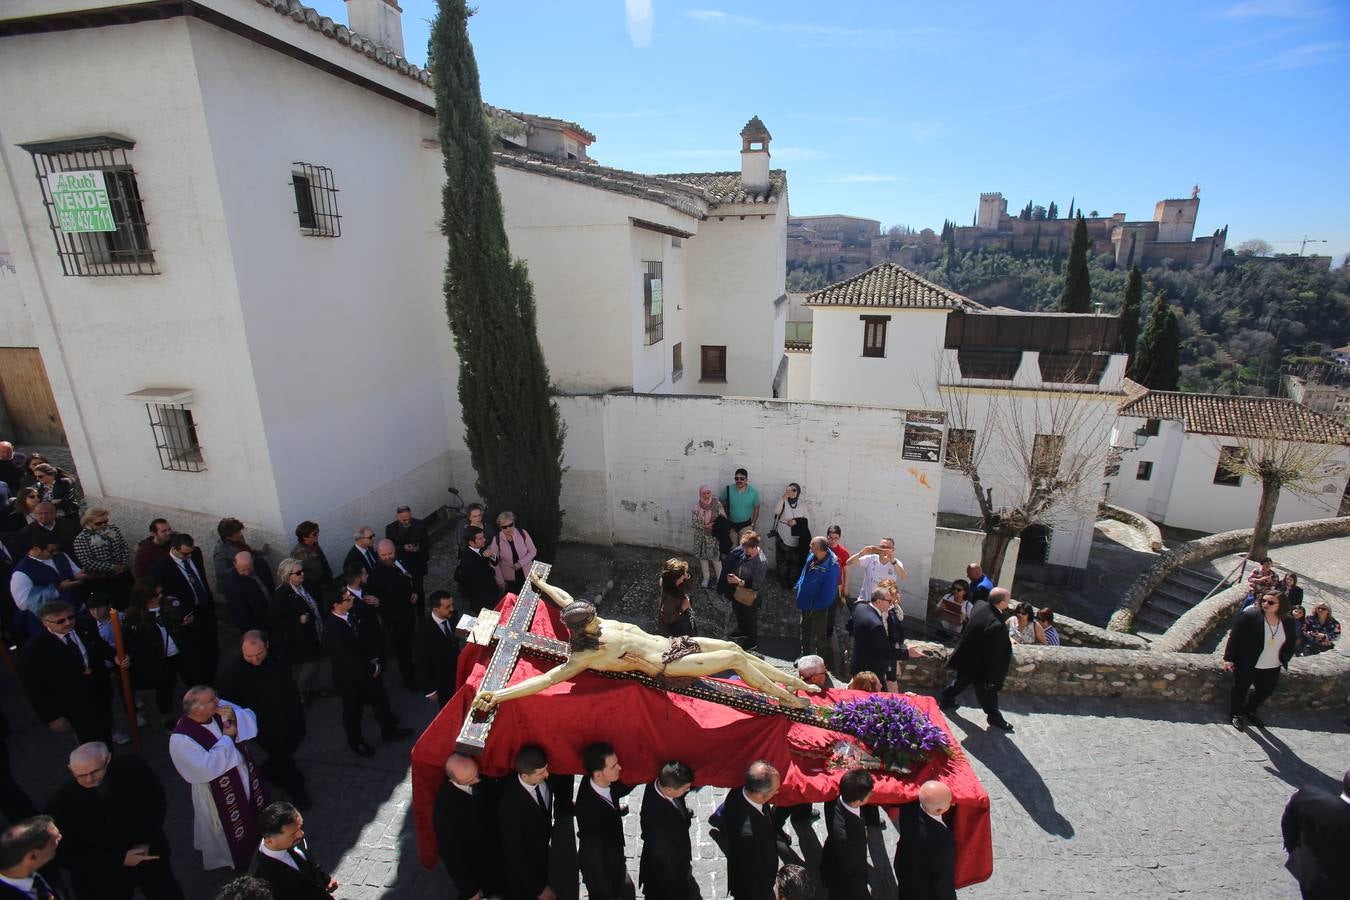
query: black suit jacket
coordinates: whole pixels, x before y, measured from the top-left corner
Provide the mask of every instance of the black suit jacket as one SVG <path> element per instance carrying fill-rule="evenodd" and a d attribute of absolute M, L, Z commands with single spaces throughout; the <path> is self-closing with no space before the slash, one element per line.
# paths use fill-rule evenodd
<path fill-rule="evenodd" d="M 227 608 L 232 620 L 241 633 L 256 629 L 266 631 L 270 628 L 271 620 L 269 591 L 252 576 L 242 576 L 232 568 L 227 572 L 219 585 L 226 599 Z"/>
<path fill-rule="evenodd" d="M 1345 853 L 1350 844 L 1350 805 L 1336 795 L 1315 788 L 1305 787 L 1297 791 L 1288 802 L 1280 823 L 1287 856 L 1286 867 L 1299 883 L 1304 897 L 1310 900 L 1329 900 L 1346 897 Z"/>
<path fill-rule="evenodd" d="M 291 672 L 289 662 L 277 652 L 269 652 L 261 665 L 254 666 L 237 653 L 223 665 L 219 680 L 219 693 L 231 701 L 254 711 L 258 721 L 257 743 L 270 755 L 291 756 L 307 736 L 303 702 Z"/>
<path fill-rule="evenodd" d="M 450 623 L 451 634 L 447 637 L 428 612 L 418 620 L 414 643 L 414 666 L 418 687 L 425 693 L 436 692 L 438 702 L 443 706 L 457 689 L 457 675 L 459 644 L 453 630 L 453 622 Z"/>
<path fill-rule="evenodd" d="M 332 896 L 326 889 L 332 877 L 314 862 L 312 856 L 305 846 L 306 858 L 302 859 L 293 854 L 300 869 L 292 869 L 284 863 L 257 851 L 249 868 L 249 873 L 267 882 L 271 887 L 275 900 L 329 900 Z"/>
<path fill-rule="evenodd" d="M 710 835 L 723 851 L 727 861 L 727 893 L 738 900 L 774 900 L 774 882 L 778 867 L 776 827 L 771 819 L 769 807 L 758 813 L 745 797 L 742 788 L 733 788 L 709 820 L 713 830 Z"/>
<path fill-rule="evenodd" d="M 899 820 L 899 840 L 894 861 L 895 874 L 901 897 L 910 900 L 955 900 L 956 894 L 954 883 L 955 845 L 949 828 L 935 821 L 923 811 L 919 803 L 915 802 L 901 806 Z"/>
<path fill-rule="evenodd" d="M 312 595 L 319 612 L 319 616 L 289 585 L 284 585 L 273 594 L 270 606 L 270 628 L 274 646 L 283 648 L 289 661 L 296 663 L 312 662 L 323 656 L 323 645 L 319 636 L 319 627 L 327 613 L 323 610 L 324 597 Z M 299 620 L 303 614 L 308 620 L 303 623 Z"/>
<path fill-rule="evenodd" d="M 621 808 L 621 800 L 633 789 L 616 782 L 609 787 L 615 805 L 608 803 L 597 793 L 588 777 L 583 777 L 576 796 L 574 814 L 578 830 L 578 855 L 582 876 L 590 897 L 599 900 L 624 897 L 627 878 L 624 856 L 623 816 L 627 808 Z"/>
<path fill-rule="evenodd" d="M 414 592 L 414 585 L 410 574 L 406 574 L 395 565 L 389 567 L 380 562 L 371 574 L 365 589 L 380 599 L 379 611 L 381 619 L 391 627 L 410 627 L 417 616 L 418 606 L 411 603 L 410 599 Z"/>
<path fill-rule="evenodd" d="M 373 567 L 369 559 L 353 545 L 348 551 L 344 559 L 343 568 L 343 572 L 349 571 L 353 565 L 358 564 L 367 571 L 368 575 L 373 572 Z M 373 545 L 370 549 L 370 553 L 373 558 L 377 555 Z"/>
<path fill-rule="evenodd" d="M 894 651 L 884 620 L 870 602 L 861 602 L 854 605 L 852 613 L 852 629 L 854 645 L 851 676 L 863 671 L 871 671 L 884 682 L 894 671 Z"/>
<path fill-rule="evenodd" d="M 380 650 L 382 638 L 374 613 L 359 613 L 353 608 L 346 623 L 329 612 L 324 621 L 324 644 L 331 661 L 334 688 L 340 693 L 362 692 L 371 682 L 375 672 L 371 661 L 383 658 Z"/>
<path fill-rule="evenodd" d="M 655 785 L 648 785 L 644 793 L 640 816 L 642 847 L 639 868 L 639 879 L 646 900 L 692 900 L 699 896 L 697 885 L 693 883 L 691 838 L 689 830 L 692 814 L 682 797 L 676 804 L 660 795 Z"/>
<path fill-rule="evenodd" d="M 165 597 L 176 598 L 179 602 L 178 609 L 184 614 L 202 612 L 214 621 L 214 596 L 206 577 L 207 570 L 200 547 L 194 547 L 191 559 L 202 582 L 202 591 L 204 595 L 200 603 L 196 600 L 191 586 L 179 567 L 177 560 L 171 554 L 155 563 L 150 575 L 162 589 Z"/>
<path fill-rule="evenodd" d="M 428 567 L 430 540 L 426 524 L 423 520 L 413 517 L 406 527 L 397 519 L 386 526 L 384 536 L 395 543 L 397 550 L 397 559 L 403 563 L 413 577 L 419 578 L 425 575 Z M 409 552 L 403 548 L 408 544 L 417 544 L 418 550 Z"/>
<path fill-rule="evenodd" d="M 509 863 L 504 869 L 504 895 L 507 900 L 535 900 L 548 882 L 548 867 L 553 818 L 551 811 L 544 810 L 516 776 L 508 776 L 504 783 L 498 814 L 499 847 L 510 848 Z"/>
<path fill-rule="evenodd" d="M 821 878 L 831 900 L 870 900 L 868 854 L 866 828 L 860 814 L 847 809 L 842 799 L 837 799 L 826 805 L 826 835 L 820 865 Z"/>
<path fill-rule="evenodd" d="M 67 890 L 52 864 L 48 864 L 39 874 L 43 874 L 44 880 L 52 891 L 56 900 L 72 900 L 76 896 Z M 0 882 L 0 900 L 31 900 L 30 896 L 3 882 Z"/>
<path fill-rule="evenodd" d="M 85 675 L 85 667 L 62 638 L 58 638 L 45 628 L 26 642 L 17 655 L 17 665 L 28 698 L 40 720 L 46 724 L 63 717 L 75 725 L 106 714 L 110 687 L 107 663 L 113 660 L 114 653 L 96 632 L 85 627 L 76 626 L 76 634 L 87 652 L 89 673 Z"/>
<path fill-rule="evenodd" d="M 485 896 L 500 893 L 501 863 L 495 818 L 492 814 L 488 782 L 481 781 L 473 787 L 473 794 L 468 794 L 446 781 L 440 787 L 433 806 L 433 827 L 440 857 L 461 899 L 465 900 L 480 892 Z"/>
<path fill-rule="evenodd" d="M 947 666 L 977 682 L 993 685 L 997 689 L 1001 689 L 1009 668 L 1012 656 L 1011 640 L 1003 616 L 991 603 L 985 602 L 975 606 L 956 647 L 947 662 Z"/>
<path fill-rule="evenodd" d="M 1255 604 L 1236 614 L 1224 653 L 1225 661 L 1233 663 L 1237 669 L 1254 669 L 1260 656 L 1265 639 L 1263 619 L 1264 614 L 1259 605 Z M 1284 615 L 1282 623 L 1286 639 L 1280 649 L 1279 658 L 1281 666 L 1286 667 L 1294 652 L 1297 637 L 1293 617 Z"/>
<path fill-rule="evenodd" d="M 460 549 L 459 562 L 454 576 L 460 591 L 460 597 L 474 614 L 481 608 L 494 608 L 499 598 L 499 589 L 496 582 L 494 566 L 489 560 L 469 547 Z"/>

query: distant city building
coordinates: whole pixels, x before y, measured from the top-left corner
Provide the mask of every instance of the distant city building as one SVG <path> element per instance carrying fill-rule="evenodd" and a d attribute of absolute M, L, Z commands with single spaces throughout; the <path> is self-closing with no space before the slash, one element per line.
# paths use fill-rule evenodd
<path fill-rule="evenodd" d="M 1288 368 L 1280 377 L 1285 396 L 1315 411 L 1350 424 L 1350 372 L 1340 365 L 1302 365 Z"/>

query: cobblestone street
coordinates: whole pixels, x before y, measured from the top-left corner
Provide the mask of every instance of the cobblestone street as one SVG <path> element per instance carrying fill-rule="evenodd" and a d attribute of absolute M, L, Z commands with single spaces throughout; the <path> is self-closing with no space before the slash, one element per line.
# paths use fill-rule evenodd
<path fill-rule="evenodd" d="M 1271 704 L 1269 732 L 1235 733 L 1217 708 L 1164 702 L 1005 696 L 1004 707 L 1017 732 L 1011 737 L 985 731 L 983 713 L 966 705 L 950 721 L 992 799 L 995 865 L 991 880 L 961 892 L 964 897 L 1009 897 L 1037 893 L 1058 896 L 1166 897 L 1183 893 L 1200 897 L 1295 897 L 1297 888 L 1284 869 L 1278 822 L 1289 793 L 1302 784 L 1333 785 L 1350 762 L 1346 710 L 1333 714 L 1280 710 L 1278 692 Z M 312 849 L 342 884 L 340 898 L 443 898 L 450 888 L 442 870 L 423 871 L 413 849 L 408 753 L 412 740 L 381 746 L 372 759 L 362 760 L 345 748 L 336 699 L 323 699 L 308 710 L 309 736 L 299 755 L 316 802 L 304 818 Z M 602 597 L 602 614 L 648 624 L 654 559 L 665 554 L 623 548 L 616 557 L 594 548 L 566 547 L 554 578 L 579 596 Z M 10 747 L 16 774 L 41 806 L 64 775 L 63 761 L 74 740 L 41 727 L 5 671 L 4 709 L 14 729 Z M 154 723 L 145 732 L 146 756 L 168 786 L 175 868 L 192 900 L 210 897 L 227 872 L 204 873 L 192 845 L 189 793 L 168 762 L 165 733 Z M 725 792 L 705 789 L 696 795 L 698 872 L 705 898 L 724 897 L 724 865 L 707 835 L 707 818 Z M 403 688 L 396 674 L 390 677 L 390 692 L 401 721 L 421 730 L 434 712 L 418 694 Z M 895 895 L 889 867 L 896 831 L 871 832 L 876 897 Z M 769 597 L 764 630 L 783 641 L 792 633 L 785 595 Z M 717 633 L 726 609 L 709 595 L 695 598 L 702 632 Z M 629 869 L 636 877 L 638 789 L 630 799 Z M 798 834 L 793 847 L 813 862 L 820 838 Z M 435 585 L 448 573 L 441 565 L 428 582 Z M 373 739 L 377 726 L 367 717 L 366 734 Z"/>

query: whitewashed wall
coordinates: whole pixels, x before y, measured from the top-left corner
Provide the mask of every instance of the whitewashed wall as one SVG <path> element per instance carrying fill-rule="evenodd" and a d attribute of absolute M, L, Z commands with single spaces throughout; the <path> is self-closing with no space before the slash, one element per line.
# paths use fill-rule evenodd
<path fill-rule="evenodd" d="M 983 542 L 983 533 L 964 529 L 938 527 L 936 531 L 932 569 L 932 578 L 945 582 L 966 578 L 965 570 L 968 563 L 980 561 Z M 1020 549 L 1020 539 L 1014 539 L 1005 555 L 1002 568 L 994 580 L 996 585 L 1009 588 L 1013 587 L 1018 553 Z"/>
<path fill-rule="evenodd" d="M 1162 420 L 1159 436 L 1150 437 L 1142 448 L 1124 451 L 1119 475 L 1111 480 L 1111 501 L 1173 527 L 1213 533 L 1253 527 L 1262 490 L 1259 482 L 1246 476 L 1238 486 L 1213 483 L 1221 446 L 1237 444 L 1235 439 L 1209 435 L 1185 433 L 1181 422 Z M 1341 465 L 1340 472 L 1329 472 L 1317 494 L 1307 498 L 1287 489 L 1281 492 L 1274 520 L 1275 524 L 1336 516 L 1350 471 L 1350 448 L 1341 448 L 1331 462 Z M 1154 460 L 1153 478 L 1148 483 L 1136 480 L 1137 462 Z M 1142 419 L 1120 418 L 1116 432 L 1125 437 L 1145 423 Z"/>
<path fill-rule="evenodd" d="M 564 533 L 568 539 L 664 547 L 691 552 L 692 538 L 689 521 L 700 483 L 722 490 L 738 467 L 746 467 L 763 500 L 758 530 L 766 532 L 772 522 L 772 507 L 789 481 L 801 483 L 813 531 L 822 534 L 830 523 L 841 525 L 846 546 L 856 549 L 885 535 L 895 537 L 898 555 L 910 572 L 902 593 L 906 614 L 923 618 L 932 561 L 941 465 L 901 460 L 904 411 L 816 403 L 652 395 L 585 395 L 559 398 L 568 429 L 563 489 Z"/>
<path fill-rule="evenodd" d="M 920 406 L 937 402 L 936 388 L 946 330 L 947 310 L 907 309 L 875 309 L 856 307 L 812 307 L 813 336 L 810 397 L 813 401 L 862 403 L 897 407 Z M 885 358 L 863 357 L 863 315 L 890 315 Z"/>

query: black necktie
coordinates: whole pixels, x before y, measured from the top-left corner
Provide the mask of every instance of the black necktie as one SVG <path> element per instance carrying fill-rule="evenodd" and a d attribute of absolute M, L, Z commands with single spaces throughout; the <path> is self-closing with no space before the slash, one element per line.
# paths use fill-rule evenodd
<path fill-rule="evenodd" d="M 363 553 L 371 570 L 374 571 L 377 564 L 376 558 L 370 549 L 365 549 Z"/>
<path fill-rule="evenodd" d="M 540 785 L 535 785 L 535 794 L 538 801 L 542 808 L 547 812 L 549 808 L 544 796 Z"/>
<path fill-rule="evenodd" d="M 64 636 L 64 640 L 69 649 L 74 655 L 82 669 L 85 665 L 84 656 L 79 646 L 76 642 L 73 633 L 68 633 Z"/>
<path fill-rule="evenodd" d="M 41 874 L 34 874 L 33 888 L 36 900 L 59 900 L 58 896 L 54 892 L 47 883 Z"/>
<path fill-rule="evenodd" d="M 452 639 L 452 635 L 450 629 L 448 620 L 445 620 L 440 623 L 441 630 L 447 639 Z"/>
<path fill-rule="evenodd" d="M 195 568 L 190 560 L 184 560 L 181 564 L 194 595 L 194 599 L 200 601 L 204 596 L 204 587 L 200 579 L 196 573 Z"/>

